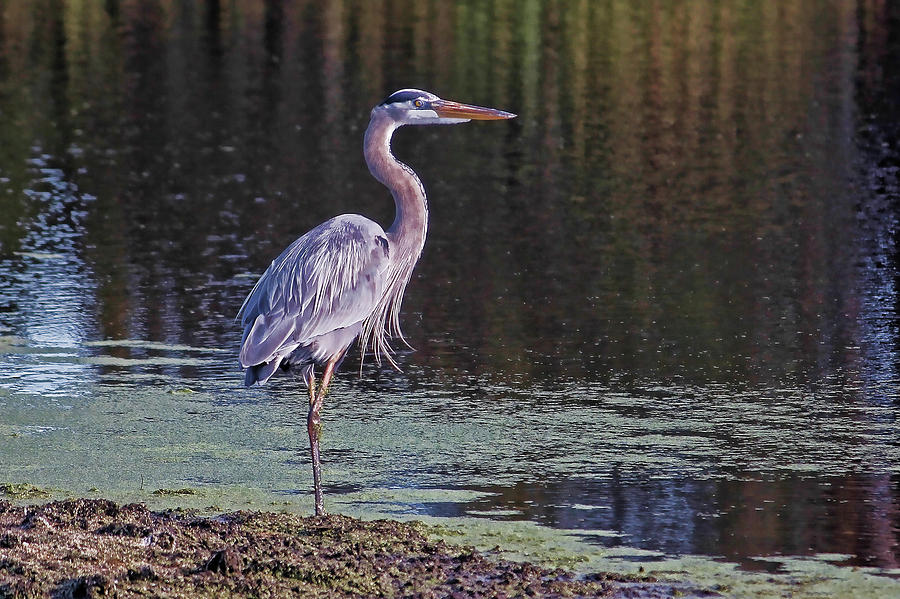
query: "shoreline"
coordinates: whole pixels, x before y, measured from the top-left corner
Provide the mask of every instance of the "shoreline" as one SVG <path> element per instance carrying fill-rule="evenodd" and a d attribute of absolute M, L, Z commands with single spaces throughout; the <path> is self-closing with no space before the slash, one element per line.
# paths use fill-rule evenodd
<path fill-rule="evenodd" d="M 181 510 L 152 511 L 142 504 L 120 505 L 105 499 L 70 499 L 23 506 L 0 499 L 0 597 L 125 597 L 150 595 L 162 598 L 252 596 L 281 597 L 618 597 L 661 598 L 692 593 L 678 583 L 661 582 L 650 576 L 607 573 L 577 574 L 568 570 L 509 560 L 466 546 L 429 538 L 425 524 L 390 520 L 367 521 L 340 515 L 317 517 L 284 513 L 239 511 L 208 517 Z M 703 596 L 719 596 L 715 591 L 703 590 Z"/>
<path fill-rule="evenodd" d="M 604 597 L 641 599 L 726 597 L 737 599 L 817 598 L 852 599 L 863 597 L 894 599 L 900 596 L 900 570 L 840 566 L 843 555 L 761 556 L 768 570 L 746 570 L 731 561 L 700 555 L 666 555 L 625 546 L 601 548 L 586 542 L 583 534 L 604 532 L 547 529 L 529 522 L 413 517 L 388 513 L 372 516 L 348 510 L 349 515 L 309 516 L 309 506 L 247 501 L 247 506 L 221 509 L 204 501 L 213 497 L 192 489 L 160 489 L 137 499 L 80 498 L 51 488 L 5 483 L 0 491 L 0 599 L 47 597 L 249 597 Z M 340 512 L 353 505 L 351 501 L 335 508 Z"/>

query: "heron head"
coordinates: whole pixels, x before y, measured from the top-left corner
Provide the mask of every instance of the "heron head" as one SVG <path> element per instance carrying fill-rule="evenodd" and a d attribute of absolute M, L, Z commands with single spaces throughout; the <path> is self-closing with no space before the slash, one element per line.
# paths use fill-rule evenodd
<path fill-rule="evenodd" d="M 420 125 L 453 124 L 462 123 L 471 120 L 496 120 L 513 118 L 517 115 L 503 111 L 445 100 L 431 93 L 415 89 L 404 89 L 393 93 L 372 111 L 383 111 L 400 125 Z"/>

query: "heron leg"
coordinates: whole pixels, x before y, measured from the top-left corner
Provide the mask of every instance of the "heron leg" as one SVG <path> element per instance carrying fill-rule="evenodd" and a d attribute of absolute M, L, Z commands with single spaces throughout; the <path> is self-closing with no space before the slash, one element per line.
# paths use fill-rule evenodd
<path fill-rule="evenodd" d="M 325 515 L 324 504 L 321 483 L 321 472 L 319 442 L 321 427 L 321 419 L 320 412 L 324 402 L 325 395 L 336 365 L 340 361 L 340 355 L 331 359 L 326 365 L 318 391 L 316 391 L 314 374 L 310 379 L 309 391 L 310 395 L 310 401 L 307 424 L 313 468 L 313 474 L 315 505 L 315 515 L 320 516 Z"/>
<path fill-rule="evenodd" d="M 322 378 L 318 395 L 320 401 L 324 400 L 324 397 L 327 392 L 328 385 L 329 385 L 334 373 L 337 363 L 340 361 L 341 357 L 340 355 L 331 359 L 326 365 Z"/>
<path fill-rule="evenodd" d="M 314 402 L 315 398 L 316 381 L 315 380 L 315 373 L 313 369 L 311 369 L 309 374 L 308 387 L 309 394 L 309 398 L 310 406 Z"/>
<path fill-rule="evenodd" d="M 312 375 L 309 382 L 309 410 L 307 418 L 307 427 L 309 439 L 312 462 L 315 502 L 315 515 L 320 516 L 325 514 L 321 488 L 321 473 L 319 443 L 320 423 L 320 411 L 322 403 L 321 399 L 317 395 L 316 390 L 315 377 Z"/>

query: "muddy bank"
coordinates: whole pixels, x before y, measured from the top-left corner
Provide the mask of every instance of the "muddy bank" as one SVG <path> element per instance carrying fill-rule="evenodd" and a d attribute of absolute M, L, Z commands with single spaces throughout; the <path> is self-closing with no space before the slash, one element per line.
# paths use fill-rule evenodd
<path fill-rule="evenodd" d="M 673 588 L 653 581 L 604 573 L 578 577 L 566 571 L 492 558 L 474 550 L 427 539 L 422 525 L 385 520 L 365 521 L 335 515 L 319 518 L 273 513 L 237 512 L 213 518 L 203 518 L 179 511 L 152 512 L 139 503 L 121 506 L 106 500 L 77 499 L 24 507 L 0 500 L 0 599 L 11 597 L 235 597 L 240 596 L 281 597 L 658 597 L 672 596 Z"/>

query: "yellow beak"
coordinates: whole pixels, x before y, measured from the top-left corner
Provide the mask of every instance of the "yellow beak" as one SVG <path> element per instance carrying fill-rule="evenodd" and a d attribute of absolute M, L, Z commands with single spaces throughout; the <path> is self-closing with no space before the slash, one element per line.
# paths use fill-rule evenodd
<path fill-rule="evenodd" d="M 432 108 L 441 118 L 456 118 L 478 120 L 493 120 L 510 119 L 517 116 L 515 114 L 496 109 L 464 104 L 452 101 L 444 100 L 437 100 L 430 103 Z"/>

